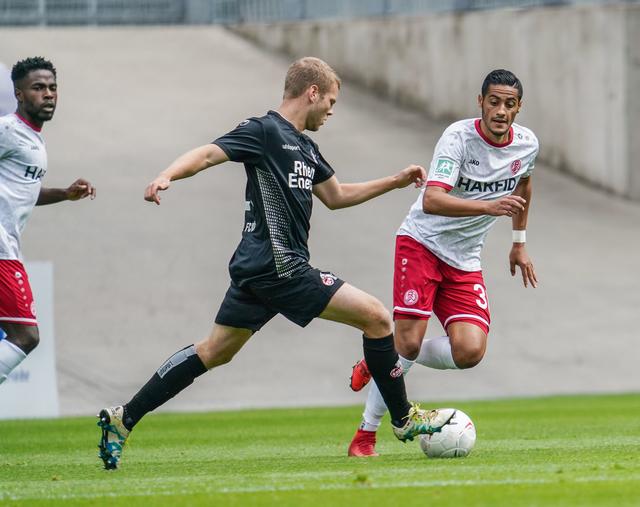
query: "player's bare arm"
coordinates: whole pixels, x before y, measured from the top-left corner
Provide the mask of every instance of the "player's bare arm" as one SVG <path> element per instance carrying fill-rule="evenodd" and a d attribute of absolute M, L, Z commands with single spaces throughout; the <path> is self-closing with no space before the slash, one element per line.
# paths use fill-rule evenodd
<path fill-rule="evenodd" d="M 159 205 L 160 201 L 159 191 L 168 190 L 171 181 L 187 178 L 193 176 L 201 171 L 229 160 L 225 152 L 218 146 L 214 144 L 208 144 L 194 149 L 182 155 L 178 158 L 166 169 L 159 174 L 146 188 L 144 197 L 146 201 L 153 202 Z"/>
<path fill-rule="evenodd" d="M 410 165 L 395 175 L 360 183 L 340 183 L 334 175 L 326 181 L 313 187 L 313 192 L 330 210 L 339 209 L 360 204 L 395 189 L 404 188 L 413 183 L 418 188 L 422 186 L 426 178 L 426 172 L 423 167 L 416 165 Z"/>
<path fill-rule="evenodd" d="M 36 204 L 36 206 L 52 204 L 64 201 L 76 201 L 88 197 L 93 200 L 96 195 L 96 190 L 89 181 L 81 178 L 73 182 L 70 186 L 65 189 L 57 188 L 41 188 Z"/>
<path fill-rule="evenodd" d="M 525 288 L 530 284 L 536 289 L 538 281 L 533 264 L 526 250 L 524 241 L 514 241 L 509 255 L 510 271 L 513 277 L 516 273 L 516 265 L 520 268 Z M 525 200 L 524 209 L 512 218 L 513 231 L 525 231 L 527 226 L 529 206 L 530 206 L 532 191 L 532 178 L 528 177 L 520 180 L 514 191 L 513 195 L 519 196 Z"/>
<path fill-rule="evenodd" d="M 521 213 L 525 208 L 526 202 L 524 198 L 518 195 L 510 195 L 494 200 L 474 200 L 458 198 L 449 194 L 447 189 L 437 186 L 428 186 L 424 192 L 423 203 L 423 210 L 425 213 L 452 217 L 460 217 L 486 215 L 497 216 L 507 216 L 512 217 Z"/>

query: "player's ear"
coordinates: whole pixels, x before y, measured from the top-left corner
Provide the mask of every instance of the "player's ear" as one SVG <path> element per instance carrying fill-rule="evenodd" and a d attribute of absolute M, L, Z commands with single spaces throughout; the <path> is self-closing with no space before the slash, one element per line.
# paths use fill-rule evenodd
<path fill-rule="evenodd" d="M 16 99 L 18 102 L 22 102 L 23 100 L 23 93 L 21 89 L 16 86 L 14 86 L 14 95 Z"/>
<path fill-rule="evenodd" d="M 320 96 L 319 90 L 318 86 L 314 84 L 309 87 L 308 92 L 308 96 L 310 100 L 312 103 L 316 103 L 318 100 Z"/>
<path fill-rule="evenodd" d="M 482 108 L 482 102 L 483 98 L 482 94 L 479 94 L 478 97 L 477 102 L 478 100 L 478 106 L 481 110 Z"/>

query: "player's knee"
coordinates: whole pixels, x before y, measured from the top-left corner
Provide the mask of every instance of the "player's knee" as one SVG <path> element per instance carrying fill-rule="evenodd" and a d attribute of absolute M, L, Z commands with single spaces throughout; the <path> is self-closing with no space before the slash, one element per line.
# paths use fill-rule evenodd
<path fill-rule="evenodd" d="M 14 329 L 7 333 L 11 342 L 19 348 L 26 354 L 28 354 L 36 348 L 40 341 L 39 332 L 37 326 L 20 326 L 18 329 Z"/>
<path fill-rule="evenodd" d="M 371 305 L 367 314 L 367 321 L 363 330 L 366 335 L 372 337 L 381 337 L 390 335 L 392 332 L 392 319 L 389 312 L 380 301 L 377 300 Z"/>
<path fill-rule="evenodd" d="M 207 340 L 199 343 L 196 349 L 199 356 L 204 365 L 208 370 L 228 363 L 232 360 L 235 355 L 236 350 L 230 350 L 220 346 L 220 344 Z"/>
<path fill-rule="evenodd" d="M 413 360 L 419 355 L 421 347 L 422 339 L 418 342 L 406 340 L 400 343 L 396 340 L 396 347 L 400 355 L 405 358 Z"/>
<path fill-rule="evenodd" d="M 484 344 L 478 343 L 465 346 L 458 354 L 454 354 L 454 360 L 457 366 L 461 369 L 468 369 L 474 367 L 481 362 L 484 356 L 485 350 Z"/>

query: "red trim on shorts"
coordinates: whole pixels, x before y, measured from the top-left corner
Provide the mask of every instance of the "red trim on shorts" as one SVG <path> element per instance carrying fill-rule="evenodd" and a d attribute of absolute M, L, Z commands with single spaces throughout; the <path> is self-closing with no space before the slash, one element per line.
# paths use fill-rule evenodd
<path fill-rule="evenodd" d="M 481 129 L 480 123 L 481 121 L 480 119 L 476 119 L 475 123 L 475 127 L 477 132 L 484 141 L 488 144 L 494 147 L 501 148 L 505 147 L 511 144 L 513 140 L 513 127 L 510 127 L 508 140 L 504 143 L 496 143 L 490 140 L 484 133 Z"/>
<path fill-rule="evenodd" d="M 442 182 L 436 181 L 428 181 L 426 185 L 429 186 L 435 186 L 439 187 L 444 188 L 449 191 L 450 190 L 454 187 L 450 185 Z"/>
<path fill-rule="evenodd" d="M 393 320 L 400 319 L 425 320 L 431 319 L 432 311 L 424 311 L 416 309 L 408 309 L 395 306 L 393 310 Z"/>
<path fill-rule="evenodd" d="M 16 112 L 15 116 L 32 129 L 37 132 L 41 132 L 42 128 L 37 126 L 28 120 L 26 119 Z"/>
<path fill-rule="evenodd" d="M 394 311 L 393 316 L 393 320 L 429 320 L 431 316 L 422 315 L 416 314 L 405 314 Z"/>

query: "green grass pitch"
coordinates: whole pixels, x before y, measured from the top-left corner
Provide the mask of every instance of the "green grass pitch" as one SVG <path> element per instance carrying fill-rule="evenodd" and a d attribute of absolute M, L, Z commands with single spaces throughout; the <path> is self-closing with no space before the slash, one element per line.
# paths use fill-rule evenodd
<path fill-rule="evenodd" d="M 193 414 L 162 414 L 145 417 L 133 433 L 119 471 L 103 471 L 97 456 L 98 429 L 92 417 L 0 422 L 0 505 L 103 506 L 336 506 L 506 506 L 640 506 L 640 395 L 613 395 L 545 398 L 453 403 L 473 417 L 479 436 L 473 453 L 467 458 L 434 461 L 423 456 L 417 443 L 400 444 L 393 437 L 386 419 L 379 435 L 380 458 L 360 459 L 346 458 L 346 449 L 358 422 L 361 407 L 314 409 L 258 410 Z"/>

